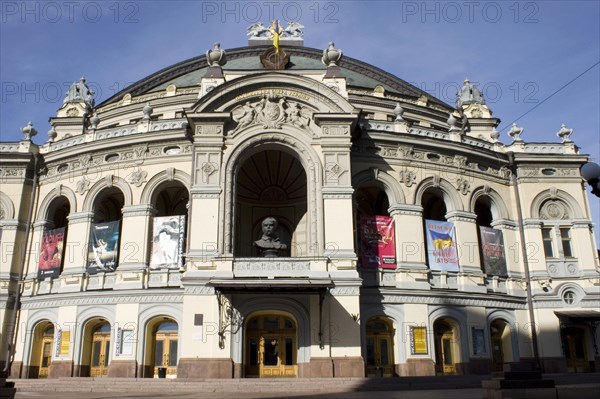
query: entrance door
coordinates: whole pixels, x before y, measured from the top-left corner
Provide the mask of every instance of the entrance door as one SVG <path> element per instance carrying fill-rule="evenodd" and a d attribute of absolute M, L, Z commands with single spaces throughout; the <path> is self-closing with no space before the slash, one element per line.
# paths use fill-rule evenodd
<path fill-rule="evenodd" d="M 434 343 L 436 354 L 436 374 L 451 375 L 456 373 L 455 363 L 456 363 L 454 352 L 454 335 L 452 327 L 444 321 L 436 321 L 434 326 L 435 334 L 435 343 Z"/>
<path fill-rule="evenodd" d="M 393 337 L 394 333 L 391 322 L 386 319 L 377 317 L 368 321 L 366 328 L 367 339 L 366 340 L 366 370 L 367 376 L 381 376 L 390 377 L 394 375 Z"/>
<path fill-rule="evenodd" d="M 53 344 L 54 328 L 53 326 L 49 326 L 44 330 L 42 338 L 41 352 L 40 361 L 40 366 L 38 376 L 38 378 L 47 378 L 50 364 L 52 359 L 52 348 Z"/>
<path fill-rule="evenodd" d="M 492 328 L 491 343 L 492 351 L 493 371 L 502 371 L 504 362 L 503 348 L 502 337 L 501 332 Z"/>
<path fill-rule="evenodd" d="M 154 368 L 154 376 L 159 377 L 159 368 L 166 368 L 166 377 L 175 377 L 177 373 L 177 362 L 178 340 L 178 327 L 177 323 L 168 321 L 169 322 L 164 322 L 159 325 L 155 334 Z"/>
<path fill-rule="evenodd" d="M 297 347 L 295 322 L 287 317 L 278 315 L 256 316 L 249 320 L 246 326 L 245 375 L 251 377 L 269 378 L 274 377 L 295 377 L 297 373 L 296 359 Z"/>
<path fill-rule="evenodd" d="M 105 377 L 108 372 L 108 367 L 110 351 L 110 326 L 107 322 L 97 327 L 94 331 L 92 337 L 91 363 L 90 374 L 91 377 Z"/>
<path fill-rule="evenodd" d="M 563 330 L 563 345 L 567 362 L 567 371 L 576 373 L 581 372 L 590 372 L 589 362 L 586 360 L 585 351 L 584 331 L 582 328 L 570 327 Z"/>

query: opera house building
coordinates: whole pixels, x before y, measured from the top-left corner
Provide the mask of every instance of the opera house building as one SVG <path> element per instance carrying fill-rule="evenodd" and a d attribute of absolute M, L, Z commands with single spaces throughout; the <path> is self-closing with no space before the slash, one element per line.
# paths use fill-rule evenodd
<path fill-rule="evenodd" d="M 51 116 L 47 142 L 37 146 L 32 140 L 37 127 L 25 125 L 21 142 L 0 142 L 1 334 L 0 362 L 12 378 L 107 377 L 163 378 L 378 377 L 486 374 L 500 370 L 541 370 L 545 372 L 599 372 L 600 272 L 590 209 L 579 168 L 589 160 L 572 141 L 572 128 L 557 126 L 545 142 L 528 142 L 524 129 L 514 124 L 499 139 L 498 122 L 477 87 L 466 80 L 451 106 L 388 72 L 345 55 L 331 43 L 323 49 L 305 48 L 298 32 L 280 36 L 277 47 L 258 29 L 245 47 L 224 50 L 217 44 L 207 53 L 160 70 L 98 104 L 84 78 L 72 85 L 56 115 Z"/>

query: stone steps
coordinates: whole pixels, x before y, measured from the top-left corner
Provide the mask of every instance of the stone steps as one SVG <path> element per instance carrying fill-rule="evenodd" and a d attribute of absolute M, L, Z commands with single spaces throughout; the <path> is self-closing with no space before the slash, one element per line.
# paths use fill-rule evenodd
<path fill-rule="evenodd" d="M 444 389 L 477 388 L 481 387 L 481 382 L 484 376 L 468 376 L 466 377 L 414 377 L 392 378 L 347 378 L 325 379 L 291 379 L 287 378 L 271 379 L 159 379 L 94 378 L 25 379 L 14 380 L 19 391 L 53 391 L 76 392 L 116 391 L 125 392 L 170 391 L 184 392 L 191 391 L 216 392 L 329 392 L 410 390 L 429 389 Z"/>
<path fill-rule="evenodd" d="M 280 392 L 309 393 L 322 392 L 327 393 L 361 391 L 387 391 L 452 389 L 482 388 L 482 381 L 492 378 L 488 375 L 472 375 L 468 376 L 408 377 L 384 378 L 309 378 L 249 379 L 148 379 L 75 377 L 54 379 L 19 379 L 13 380 L 18 391 L 40 392 L 44 391 L 83 392 L 102 392 L 106 391 L 119 392 L 187 392 L 242 393 L 246 392 L 261 393 Z M 600 380 L 600 373 L 590 373 L 586 374 L 546 374 L 543 378 L 555 379 L 556 385 L 597 384 Z"/>

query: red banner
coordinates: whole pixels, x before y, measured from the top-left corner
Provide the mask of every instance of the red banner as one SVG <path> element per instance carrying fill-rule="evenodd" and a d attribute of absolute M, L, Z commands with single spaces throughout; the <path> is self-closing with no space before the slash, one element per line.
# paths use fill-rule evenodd
<path fill-rule="evenodd" d="M 38 271 L 38 278 L 43 279 L 47 277 L 56 277 L 60 275 L 64 246 L 65 228 L 60 228 L 58 229 L 50 230 L 43 232 Z"/>
<path fill-rule="evenodd" d="M 394 221 L 391 216 L 371 216 L 361 217 L 360 222 L 361 258 L 362 267 L 369 268 L 385 268 L 396 269 L 395 239 L 395 232 Z"/>

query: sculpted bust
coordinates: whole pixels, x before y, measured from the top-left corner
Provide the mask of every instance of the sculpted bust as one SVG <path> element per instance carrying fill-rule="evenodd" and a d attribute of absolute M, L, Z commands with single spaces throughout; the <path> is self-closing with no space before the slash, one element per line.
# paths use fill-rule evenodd
<path fill-rule="evenodd" d="M 278 251 L 287 249 L 287 245 L 279 241 L 281 240 L 276 236 L 275 232 L 278 226 L 278 223 L 276 219 L 272 217 L 266 217 L 262 222 L 262 237 L 258 240 L 254 242 L 254 246 L 258 248 L 265 257 L 278 257 Z"/>

